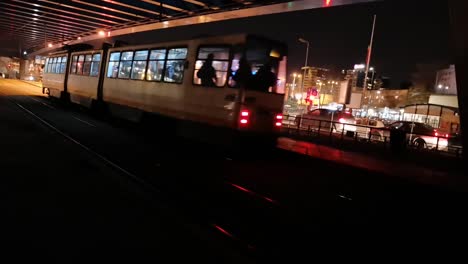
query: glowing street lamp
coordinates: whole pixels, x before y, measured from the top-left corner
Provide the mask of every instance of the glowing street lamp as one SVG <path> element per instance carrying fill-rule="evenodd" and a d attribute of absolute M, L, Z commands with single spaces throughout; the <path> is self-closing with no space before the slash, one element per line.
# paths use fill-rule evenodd
<path fill-rule="evenodd" d="M 292 87 L 291 96 L 292 98 L 294 93 L 295 87 L 296 83 L 295 85 L 296 77 L 299 76 L 295 73 L 293 73 L 293 80 Z"/>

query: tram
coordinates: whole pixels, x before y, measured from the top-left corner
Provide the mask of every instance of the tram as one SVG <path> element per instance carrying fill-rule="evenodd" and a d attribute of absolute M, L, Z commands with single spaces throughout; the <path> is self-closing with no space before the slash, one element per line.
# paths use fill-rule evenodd
<path fill-rule="evenodd" d="M 103 105 L 113 116 L 139 122 L 146 115 L 152 115 L 166 117 L 181 121 L 183 120 L 238 131 L 260 134 L 273 134 L 281 128 L 286 72 L 287 48 L 285 44 L 259 36 L 244 34 L 207 37 L 144 45 L 132 45 L 111 47 L 98 50 L 84 50 L 53 54 L 46 59 L 45 71 L 43 79 L 43 92 L 51 97 L 60 98 L 90 108 Z M 262 66 L 269 65 L 276 78 L 276 83 L 262 90 L 252 86 L 241 85 L 236 81 L 235 74 L 239 71 L 241 58 L 247 61 L 253 78 Z M 215 73 L 212 86 L 203 85 L 198 73 L 210 56 Z"/>

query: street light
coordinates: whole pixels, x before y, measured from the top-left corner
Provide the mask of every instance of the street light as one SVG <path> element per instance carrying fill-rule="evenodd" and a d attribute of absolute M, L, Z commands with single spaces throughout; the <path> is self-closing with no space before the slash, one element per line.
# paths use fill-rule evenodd
<path fill-rule="evenodd" d="M 306 50 L 305 62 L 304 69 L 304 78 L 302 79 L 301 92 L 302 93 L 303 88 L 304 84 L 304 80 L 306 75 L 306 72 L 308 64 L 308 58 L 309 46 L 310 42 L 302 38 L 298 38 L 298 41 L 307 45 Z M 320 106 L 319 107 L 320 109 Z"/>
<path fill-rule="evenodd" d="M 289 97 L 294 97 L 295 85 L 295 83 L 297 75 L 296 73 L 293 73 L 293 80 L 292 87 L 291 91 L 292 90 L 290 94 L 291 96 Z"/>
<path fill-rule="evenodd" d="M 309 43 L 310 45 L 309 41 L 306 40 L 302 38 L 299 38 L 298 41 L 307 45 L 306 52 L 305 63 L 304 67 L 307 67 L 308 65 L 308 59 Z"/>

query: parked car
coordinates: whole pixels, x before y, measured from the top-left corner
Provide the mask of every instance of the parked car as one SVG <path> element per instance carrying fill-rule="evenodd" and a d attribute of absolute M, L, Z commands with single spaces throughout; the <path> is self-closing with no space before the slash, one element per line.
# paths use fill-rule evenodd
<path fill-rule="evenodd" d="M 385 130 L 378 130 L 379 133 L 383 133 L 382 136 L 390 137 L 390 131 L 394 129 L 404 131 L 407 135 L 407 139 L 409 143 L 413 146 L 418 149 L 431 148 L 436 148 L 436 147 L 440 150 L 447 149 L 448 143 L 448 138 L 451 136 L 447 133 L 443 133 L 434 128 L 427 124 L 417 122 L 405 121 L 397 121 L 387 126 Z M 375 130 L 370 133 L 376 133 L 377 130 Z"/>
<path fill-rule="evenodd" d="M 461 132 L 457 132 L 449 135 L 448 142 L 448 150 L 451 152 L 458 153 L 456 154 L 461 154 L 462 147 L 462 143 Z"/>
<path fill-rule="evenodd" d="M 345 132 L 350 131 L 354 132 L 357 129 L 355 128 L 356 120 L 350 113 L 327 109 L 316 109 L 308 112 L 308 113 L 296 116 L 295 121 L 295 125 L 303 129 L 318 129 L 318 128 L 326 130 L 332 127 L 335 132 L 341 132 L 344 127 Z"/>
<path fill-rule="evenodd" d="M 363 118 L 361 119 L 356 120 L 356 124 L 361 126 L 357 126 L 356 131 L 358 133 L 358 137 L 367 138 L 369 137 L 369 132 L 371 137 L 371 139 L 374 140 L 379 141 L 383 141 L 384 137 L 384 134 L 382 130 L 378 130 L 385 128 L 385 125 L 382 120 L 372 119 Z"/>

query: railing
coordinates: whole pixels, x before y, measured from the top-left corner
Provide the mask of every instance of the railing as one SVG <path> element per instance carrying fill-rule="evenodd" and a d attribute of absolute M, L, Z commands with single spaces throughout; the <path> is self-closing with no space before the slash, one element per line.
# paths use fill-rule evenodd
<path fill-rule="evenodd" d="M 386 149 L 391 147 L 391 144 L 395 144 L 395 139 L 392 140 L 390 136 L 392 130 L 388 128 L 345 123 L 329 120 L 307 118 L 289 115 L 284 115 L 282 133 L 288 136 L 308 140 L 321 141 L 325 140 L 331 142 L 339 141 L 340 143 L 353 142 L 357 144 L 364 143 L 370 143 L 376 146 L 380 146 Z M 461 157 L 462 151 L 462 147 L 451 143 L 448 137 L 444 135 L 407 133 L 406 138 L 404 143 L 406 148 L 413 149 L 419 151 L 429 151 Z"/>

